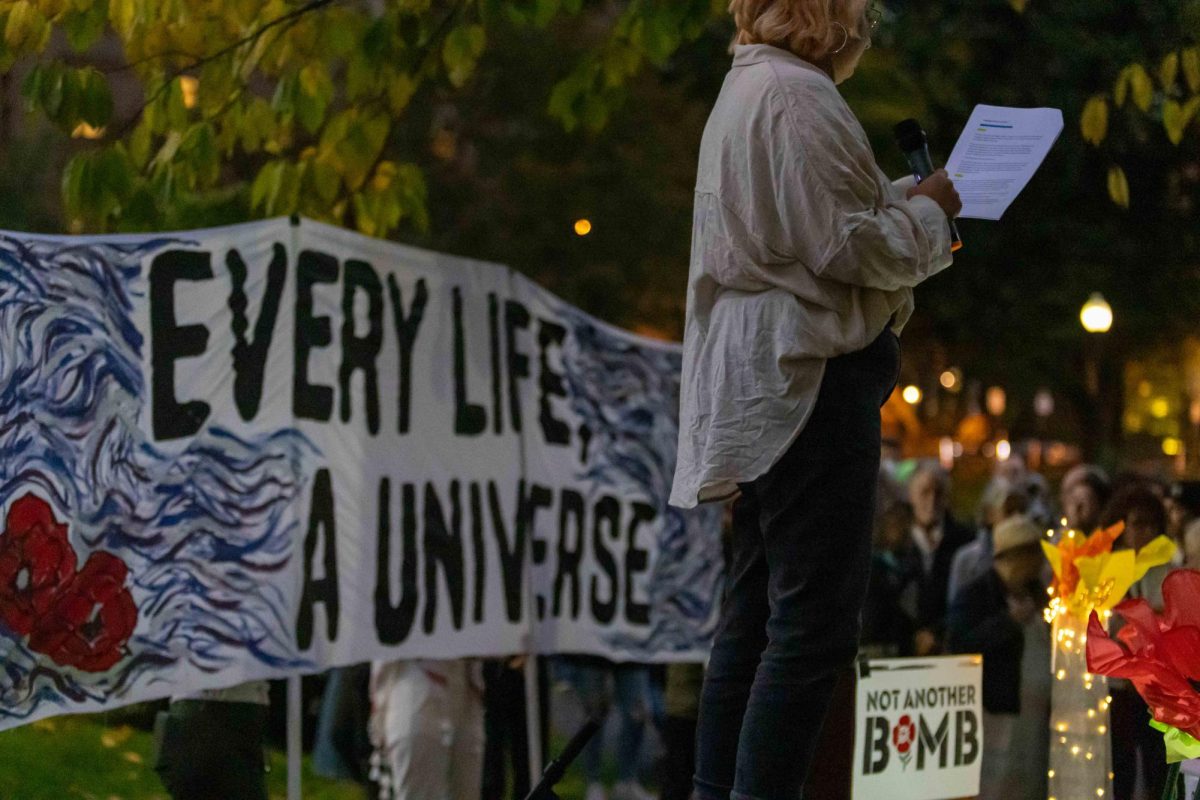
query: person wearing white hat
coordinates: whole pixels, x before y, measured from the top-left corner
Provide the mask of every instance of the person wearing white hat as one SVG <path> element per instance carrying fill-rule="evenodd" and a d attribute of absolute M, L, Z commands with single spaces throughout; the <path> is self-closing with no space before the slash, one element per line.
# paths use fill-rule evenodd
<path fill-rule="evenodd" d="M 992 568 L 963 589 L 951 605 L 948 622 L 948 643 L 952 652 L 983 654 L 984 751 L 981 799 L 1040 800 L 1046 797 L 1047 756 L 1049 747 L 1050 645 L 1047 626 L 1038 618 L 1046 596 L 1042 576 L 1045 561 L 1039 543 L 1043 529 L 1022 514 L 998 522 L 993 531 L 994 557 Z"/>

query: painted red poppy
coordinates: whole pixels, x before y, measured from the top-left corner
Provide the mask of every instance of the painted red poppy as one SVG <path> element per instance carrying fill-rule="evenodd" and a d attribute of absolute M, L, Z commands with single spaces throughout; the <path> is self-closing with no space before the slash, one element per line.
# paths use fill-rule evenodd
<path fill-rule="evenodd" d="M 75 574 L 76 557 L 67 537 L 67 526 L 57 521 L 49 504 L 32 494 L 26 494 L 11 504 L 7 516 L 5 530 L 0 536 L 0 622 L 18 635 L 30 635 L 39 619 L 53 607 L 59 594 L 70 582 Z"/>
<path fill-rule="evenodd" d="M 124 646 L 136 627 L 137 609 L 125 584 L 128 572 L 125 562 L 106 551 L 93 553 L 80 571 L 76 572 L 76 554 L 68 539 L 66 525 L 58 522 L 48 502 L 28 493 L 10 505 L 4 530 L 0 537 L 0 622 L 19 636 L 29 636 L 29 648 L 51 658 L 58 664 L 92 672 L 106 671 L 124 656 Z"/>
<path fill-rule="evenodd" d="M 30 649 L 46 654 L 57 663 L 91 672 L 107 670 L 124 656 L 123 648 L 136 626 L 137 610 L 130 593 L 124 586 L 128 568 L 120 559 L 106 552 L 97 552 L 92 554 L 83 568 L 63 593 L 49 614 L 41 620 L 30 639 Z"/>

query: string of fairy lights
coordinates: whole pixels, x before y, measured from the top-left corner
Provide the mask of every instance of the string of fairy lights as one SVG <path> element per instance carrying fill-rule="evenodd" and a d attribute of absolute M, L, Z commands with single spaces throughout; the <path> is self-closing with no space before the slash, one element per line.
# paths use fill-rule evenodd
<path fill-rule="evenodd" d="M 1083 596 L 1069 599 L 1058 596 L 1054 585 L 1047 589 L 1049 600 L 1042 616 L 1053 629 L 1051 669 L 1054 677 L 1051 734 L 1050 792 L 1047 800 L 1081 800 L 1086 797 L 1104 798 L 1110 793 L 1113 774 L 1110 769 L 1109 716 L 1112 698 L 1107 692 L 1107 680 L 1086 670 L 1087 619 L 1094 608 L 1103 608 L 1113 588 L 1113 581 L 1106 581 Z M 1083 535 L 1076 531 L 1068 529 L 1061 534 L 1072 541 Z M 1099 614 L 1106 626 L 1112 615 L 1110 610 L 1100 610 Z M 1057 531 L 1047 530 L 1047 539 L 1053 539 Z"/>

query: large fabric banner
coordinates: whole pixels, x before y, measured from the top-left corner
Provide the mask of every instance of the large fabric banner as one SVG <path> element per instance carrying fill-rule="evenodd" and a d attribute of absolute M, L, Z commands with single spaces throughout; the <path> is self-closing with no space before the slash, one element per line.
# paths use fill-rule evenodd
<path fill-rule="evenodd" d="M 225 228 L 148 236 L 58 237 L 0 234 L 0 729 L 50 715 L 89 710 L 369 660 L 574 652 L 642 662 L 702 659 L 713 629 L 722 582 L 718 508 L 682 513 L 667 506 L 675 449 L 680 350 L 608 327 L 503 267 L 403 247 L 309 221 L 280 219 Z"/>

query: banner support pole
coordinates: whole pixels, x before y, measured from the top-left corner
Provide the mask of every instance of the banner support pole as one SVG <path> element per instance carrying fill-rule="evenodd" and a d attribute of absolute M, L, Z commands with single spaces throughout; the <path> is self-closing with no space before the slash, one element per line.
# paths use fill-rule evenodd
<path fill-rule="evenodd" d="M 301 676 L 294 675 L 287 678 L 286 708 L 287 714 L 287 734 L 286 738 L 287 756 L 287 800 L 301 800 L 301 773 L 302 727 L 301 707 L 302 703 L 301 688 Z"/>
<path fill-rule="evenodd" d="M 522 555 L 525 578 L 523 588 L 523 607 L 526 614 L 527 627 L 524 636 L 524 664 L 523 668 L 525 689 L 527 746 L 531 785 L 536 784 L 543 773 L 541 729 L 541 710 L 538 674 L 539 670 L 537 639 L 538 610 L 533 590 L 533 568 L 531 546 L 526 546 Z M 525 433 L 518 435 L 518 454 L 520 475 L 528 476 L 528 463 Z M 510 266 L 505 266 L 510 297 L 517 296 L 518 280 L 516 272 Z"/>

